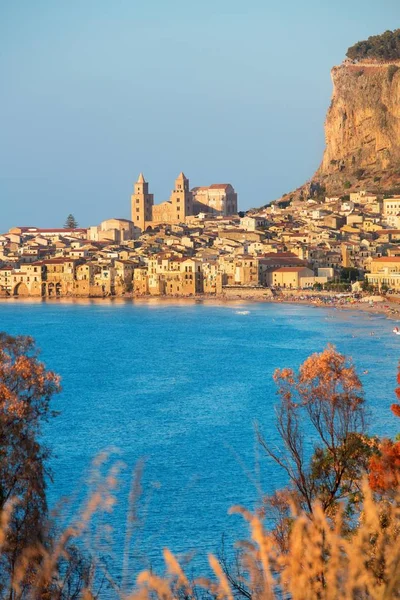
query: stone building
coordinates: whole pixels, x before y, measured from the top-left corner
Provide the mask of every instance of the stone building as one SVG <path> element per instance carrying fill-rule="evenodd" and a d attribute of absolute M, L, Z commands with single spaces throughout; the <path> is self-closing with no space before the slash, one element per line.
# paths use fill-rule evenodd
<path fill-rule="evenodd" d="M 373 258 L 370 264 L 371 273 L 365 274 L 369 284 L 371 284 L 379 288 L 383 285 L 398 292 L 400 289 L 400 257 L 392 256 L 387 256 L 383 257 Z"/>
<path fill-rule="evenodd" d="M 141 229 L 142 231 L 157 224 L 166 223 L 177 223 L 184 222 L 187 217 L 193 215 L 193 209 L 192 194 L 189 189 L 189 181 L 182 172 L 175 181 L 175 186 L 171 193 L 169 200 L 158 205 L 154 205 L 154 196 L 148 192 L 148 184 L 145 180 L 142 174 L 140 174 L 138 180 L 135 184 L 134 189 L 134 193 L 131 198 L 131 219 L 135 225 Z"/>
<path fill-rule="evenodd" d="M 154 195 L 149 193 L 149 186 L 142 173 L 134 185 L 134 192 L 131 197 L 131 222 L 143 231 L 150 227 L 161 224 L 175 224 L 184 223 L 188 217 L 196 216 L 201 213 L 208 213 L 225 216 L 237 214 L 237 195 L 230 184 L 214 184 L 208 187 L 200 187 L 189 190 L 189 181 L 182 171 L 175 181 L 175 185 L 168 200 L 159 204 L 154 204 Z"/>
<path fill-rule="evenodd" d="M 301 267 L 282 267 L 275 269 L 271 272 L 271 284 L 275 287 L 280 287 L 294 289 L 305 287 L 308 287 L 318 280 L 315 276 L 314 272 L 309 268 L 299 266 Z M 322 283 L 326 282 L 326 278 L 321 279 L 325 279 Z"/>
<path fill-rule="evenodd" d="M 131 197 L 131 221 L 143 231 L 146 229 L 146 223 L 152 221 L 152 215 L 154 199 L 153 194 L 149 194 L 149 184 L 145 180 L 142 172 L 139 176 L 137 181 L 134 185 L 134 192 Z"/>
<path fill-rule="evenodd" d="M 193 201 L 192 194 L 189 189 L 189 181 L 182 172 L 175 181 L 175 186 L 171 193 L 169 201 L 153 206 L 153 215 L 152 219 L 153 223 L 176 223 L 185 222 L 186 217 L 193 215 Z"/>
<path fill-rule="evenodd" d="M 237 195 L 231 184 L 212 184 L 211 186 L 205 187 L 205 186 L 193 188 L 192 192 L 193 196 L 193 204 L 195 214 L 202 213 L 210 213 L 216 215 L 227 216 L 237 214 Z"/>
<path fill-rule="evenodd" d="M 88 236 L 91 241 L 99 241 L 121 243 L 130 240 L 137 239 L 140 235 L 140 229 L 131 221 L 127 219 L 113 218 L 104 221 L 98 226 L 91 226 L 88 231 Z"/>
<path fill-rule="evenodd" d="M 384 198 L 383 203 L 383 222 L 390 227 L 395 228 L 400 228 L 400 196 L 394 196 L 390 198 Z"/>

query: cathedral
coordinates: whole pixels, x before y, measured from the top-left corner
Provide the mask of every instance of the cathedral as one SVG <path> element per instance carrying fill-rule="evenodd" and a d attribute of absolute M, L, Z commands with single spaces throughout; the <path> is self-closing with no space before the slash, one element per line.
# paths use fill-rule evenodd
<path fill-rule="evenodd" d="M 199 187 L 189 190 L 189 180 L 181 172 L 171 193 L 169 200 L 156 205 L 154 203 L 154 195 L 149 193 L 149 185 L 144 178 L 143 174 L 140 174 L 137 181 L 134 185 L 134 192 L 131 197 L 131 221 L 143 231 L 147 228 L 161 223 L 184 223 L 188 217 L 192 217 L 202 213 L 225 216 L 237 214 L 237 195 L 233 187 L 229 184 L 214 184 L 208 187 Z"/>

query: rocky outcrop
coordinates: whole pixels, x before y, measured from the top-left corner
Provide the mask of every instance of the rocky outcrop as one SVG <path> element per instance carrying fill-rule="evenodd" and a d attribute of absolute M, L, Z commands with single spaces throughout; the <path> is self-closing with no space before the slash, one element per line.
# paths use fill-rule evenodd
<path fill-rule="evenodd" d="M 346 62 L 340 66 L 332 68 L 333 93 L 325 124 L 326 147 L 322 163 L 313 179 L 326 187 L 329 193 L 341 192 L 344 186 L 354 188 L 365 187 L 392 187 L 400 184 L 400 63 L 387 64 L 362 62 L 355 64 Z"/>
<path fill-rule="evenodd" d="M 342 65 L 332 68 L 333 93 L 325 124 L 326 146 L 322 162 L 314 176 L 305 184 L 293 192 L 282 197 L 278 202 L 308 197 L 314 195 L 341 195 L 361 189 L 378 192 L 400 190 L 400 60 L 389 63 L 378 62 L 373 59 L 369 61 L 356 61 L 346 60 Z"/>

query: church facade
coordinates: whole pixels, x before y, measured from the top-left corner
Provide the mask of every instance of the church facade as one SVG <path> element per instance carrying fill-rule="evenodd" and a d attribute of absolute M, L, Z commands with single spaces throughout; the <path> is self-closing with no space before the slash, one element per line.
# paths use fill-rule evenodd
<path fill-rule="evenodd" d="M 156 205 L 153 194 L 149 194 L 149 185 L 144 178 L 143 174 L 140 174 L 137 181 L 134 185 L 134 192 L 131 197 L 131 219 L 135 226 L 143 231 L 149 227 L 164 223 L 184 223 L 187 217 L 192 217 L 202 213 L 227 216 L 237 214 L 237 195 L 230 184 L 214 184 L 208 187 L 189 189 L 189 181 L 182 172 L 175 181 L 174 188 L 171 193 L 169 200 Z"/>

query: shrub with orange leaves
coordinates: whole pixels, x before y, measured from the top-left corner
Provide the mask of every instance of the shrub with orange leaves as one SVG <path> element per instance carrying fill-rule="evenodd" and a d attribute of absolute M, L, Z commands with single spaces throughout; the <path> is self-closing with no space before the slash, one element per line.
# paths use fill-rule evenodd
<path fill-rule="evenodd" d="M 383 439 L 379 446 L 377 455 L 372 456 L 369 462 L 369 483 L 372 490 L 379 493 L 392 492 L 399 487 L 400 481 L 400 441 L 393 441 L 389 439 Z M 391 405 L 391 410 L 395 416 L 400 417 L 400 404 L 395 403 Z M 395 391 L 397 398 L 400 399 L 400 387 L 396 387 Z M 400 384 L 400 365 L 399 365 L 397 377 L 397 383 Z"/>
<path fill-rule="evenodd" d="M 372 456 L 370 460 L 369 467 L 370 471 L 369 476 L 369 483 L 372 490 L 382 492 L 392 490 L 398 488 L 400 481 L 400 442 L 393 442 L 390 440 L 384 440 L 381 444 L 379 449 L 380 453 L 379 456 Z"/>
<path fill-rule="evenodd" d="M 394 415 L 400 417 L 400 404 L 392 404 L 391 407 L 391 409 Z M 397 393 L 397 390 L 396 391 Z"/>
<path fill-rule="evenodd" d="M 54 414 L 50 407 L 51 397 L 60 390 L 59 376 L 47 370 L 40 360 L 32 338 L 21 336 L 13 337 L 0 332 L 0 510 L 4 510 L 11 498 L 15 505 L 9 526 L 7 540 L 0 557 L 0 594 L 3 585 L 12 574 L 13 569 L 23 549 L 34 544 L 42 539 L 44 520 L 47 515 L 47 508 L 45 492 L 46 462 L 49 455 L 49 449 L 39 442 L 42 423 Z"/>
<path fill-rule="evenodd" d="M 278 430 L 282 443 L 281 448 L 274 449 L 258 430 L 258 439 L 263 449 L 286 473 L 289 479 L 289 488 L 264 499 L 266 508 L 276 513 L 275 535 L 282 548 L 288 543 L 290 527 L 289 504 L 282 505 L 282 498 L 290 498 L 292 502 L 311 516 L 315 502 L 319 501 L 323 511 L 332 517 L 337 513 L 341 500 L 346 506 L 349 514 L 354 511 L 354 505 L 360 501 L 359 482 L 367 470 L 369 458 L 375 450 L 376 443 L 366 435 L 364 421 L 364 399 L 362 385 L 351 361 L 330 345 L 322 352 L 311 355 L 300 367 L 298 373 L 290 369 L 277 370 L 273 377 L 277 384 L 280 401 L 276 409 Z M 304 450 L 310 439 L 314 439 L 314 452 L 310 455 Z"/>
<path fill-rule="evenodd" d="M 397 397 L 398 400 L 400 400 L 400 363 L 399 364 L 397 376 L 397 384 L 399 384 L 399 387 L 395 388 L 395 393 Z M 400 417 L 400 404 L 392 404 L 391 407 L 392 412 L 397 416 Z"/>

